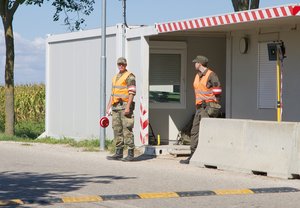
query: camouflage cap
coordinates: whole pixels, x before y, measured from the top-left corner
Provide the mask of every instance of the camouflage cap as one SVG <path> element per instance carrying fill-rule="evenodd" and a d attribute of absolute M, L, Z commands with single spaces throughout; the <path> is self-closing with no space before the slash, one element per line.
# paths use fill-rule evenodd
<path fill-rule="evenodd" d="M 196 58 L 191 62 L 198 63 L 199 63 L 203 65 L 207 65 L 208 61 L 208 58 L 204 56 L 200 55 L 196 56 Z"/>
<path fill-rule="evenodd" d="M 117 61 L 117 64 L 123 64 L 127 65 L 127 60 L 123 57 L 119 57 Z"/>

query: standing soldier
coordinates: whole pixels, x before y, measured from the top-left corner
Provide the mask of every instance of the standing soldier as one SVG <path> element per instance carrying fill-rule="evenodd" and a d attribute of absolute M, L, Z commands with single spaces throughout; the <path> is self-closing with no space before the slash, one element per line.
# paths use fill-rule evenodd
<path fill-rule="evenodd" d="M 134 140 L 133 130 L 134 122 L 134 117 L 133 112 L 134 108 L 134 104 L 133 100 L 136 93 L 136 83 L 134 74 L 126 70 L 127 65 L 127 61 L 123 56 L 117 59 L 117 64 L 119 71 L 117 75 L 113 77 L 112 82 L 112 92 L 111 97 L 107 106 L 106 114 L 109 114 L 111 108 L 112 118 L 112 126 L 114 133 L 114 139 L 116 147 L 116 151 L 114 155 L 110 156 L 106 156 L 108 160 L 112 160 L 133 161 L 134 157 L 134 147 L 135 149 Z M 123 158 L 123 152 L 124 146 L 128 146 L 128 153 L 127 157 Z"/>
<path fill-rule="evenodd" d="M 185 160 L 180 160 L 180 164 L 189 164 L 190 160 L 194 153 L 197 147 L 198 143 L 199 131 L 199 127 L 201 118 L 208 117 L 218 117 L 220 113 L 221 105 L 219 104 L 221 92 L 222 92 L 221 86 L 218 77 L 212 70 L 207 67 L 208 61 L 207 57 L 199 55 L 193 61 L 195 64 L 196 75 L 193 83 L 195 94 L 195 98 L 196 112 L 194 117 L 193 124 L 191 131 L 191 145 L 190 143 L 191 155 Z"/>

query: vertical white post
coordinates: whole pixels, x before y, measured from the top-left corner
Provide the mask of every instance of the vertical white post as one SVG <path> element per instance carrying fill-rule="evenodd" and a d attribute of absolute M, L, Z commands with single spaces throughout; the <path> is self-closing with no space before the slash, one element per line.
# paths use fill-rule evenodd
<path fill-rule="evenodd" d="M 102 0 L 102 12 L 101 31 L 101 54 L 100 83 L 100 117 L 105 116 L 106 106 L 106 0 Z M 105 141 L 106 137 L 105 128 L 100 127 L 100 137 L 99 135 L 100 143 L 100 150 L 104 150 L 105 148 Z"/>
<path fill-rule="evenodd" d="M 45 121 L 45 135 L 47 135 L 49 134 L 50 120 L 51 119 L 50 115 L 51 115 L 49 111 L 50 111 L 50 89 L 51 91 L 50 84 L 50 68 L 49 70 L 50 64 L 50 59 L 49 61 L 50 55 L 50 48 L 49 39 L 50 35 L 47 35 L 46 48 L 46 75 L 45 86 L 46 98 Z"/>
<path fill-rule="evenodd" d="M 231 118 L 232 116 L 232 60 L 233 54 L 232 49 L 233 39 L 231 33 L 228 33 L 226 37 L 226 84 L 225 82 L 226 89 L 225 112 L 226 118 Z"/>
<path fill-rule="evenodd" d="M 126 29 L 124 25 L 125 24 L 117 24 L 116 41 L 116 55 L 117 59 L 119 57 L 126 57 L 125 50 L 126 33 Z"/>

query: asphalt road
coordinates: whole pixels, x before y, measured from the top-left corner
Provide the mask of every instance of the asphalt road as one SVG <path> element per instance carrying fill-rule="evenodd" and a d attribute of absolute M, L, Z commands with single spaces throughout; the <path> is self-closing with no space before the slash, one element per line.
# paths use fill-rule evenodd
<path fill-rule="evenodd" d="M 268 208 L 299 207 L 300 201 L 300 192 L 260 193 L 249 193 L 255 189 L 288 187 L 300 190 L 300 179 L 287 180 L 255 175 L 232 172 L 213 169 L 195 167 L 191 165 L 182 165 L 177 162 L 181 159 L 170 156 L 162 156 L 155 158 L 140 157 L 139 161 L 129 163 L 118 161 L 109 161 L 105 159 L 107 152 L 85 152 L 79 149 L 58 145 L 34 144 L 7 142 L 0 142 L 0 208 L 6 200 L 18 199 L 34 203 L 15 207 L 50 207 L 129 208 L 202 208 L 244 208 L 252 207 L 259 208 L 264 207 Z M 123 200 L 110 200 L 102 201 L 84 200 L 89 196 L 115 196 L 117 195 L 129 197 Z M 226 194 L 212 194 L 187 197 L 178 197 L 177 193 L 189 192 L 194 193 L 218 193 L 218 190 L 227 190 Z M 131 196 L 147 196 L 151 193 L 157 194 L 147 199 L 127 199 Z M 78 200 L 67 200 L 70 196 Z M 43 200 L 50 203 L 41 203 Z"/>

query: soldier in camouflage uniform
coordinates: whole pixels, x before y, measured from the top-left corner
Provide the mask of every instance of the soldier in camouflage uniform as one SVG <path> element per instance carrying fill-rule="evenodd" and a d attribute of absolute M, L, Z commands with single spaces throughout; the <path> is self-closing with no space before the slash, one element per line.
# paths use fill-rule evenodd
<path fill-rule="evenodd" d="M 189 164 L 190 160 L 194 153 L 198 145 L 199 129 L 201 118 L 210 117 L 218 117 L 220 114 L 221 105 L 219 103 L 222 90 L 218 77 L 212 70 L 207 67 L 208 61 L 207 57 L 199 55 L 192 61 L 195 63 L 196 75 L 194 81 L 195 100 L 196 110 L 191 131 L 191 145 L 190 143 L 191 155 L 185 160 L 180 160 L 180 164 Z"/>
<path fill-rule="evenodd" d="M 134 117 L 133 113 L 134 107 L 134 103 L 133 99 L 136 93 L 136 83 L 134 74 L 133 74 L 126 69 L 127 61 L 124 57 L 120 57 L 117 61 L 117 65 L 120 72 L 113 78 L 112 83 L 112 92 L 111 97 L 107 106 L 107 114 L 109 114 L 111 108 L 112 118 L 112 126 L 114 133 L 114 137 L 116 148 L 116 153 L 111 156 L 107 156 L 107 160 L 111 160 L 134 161 L 134 147 L 135 149 L 134 140 L 133 130 L 134 122 Z M 128 153 L 127 157 L 123 158 L 123 152 L 124 146 L 128 146 Z"/>

